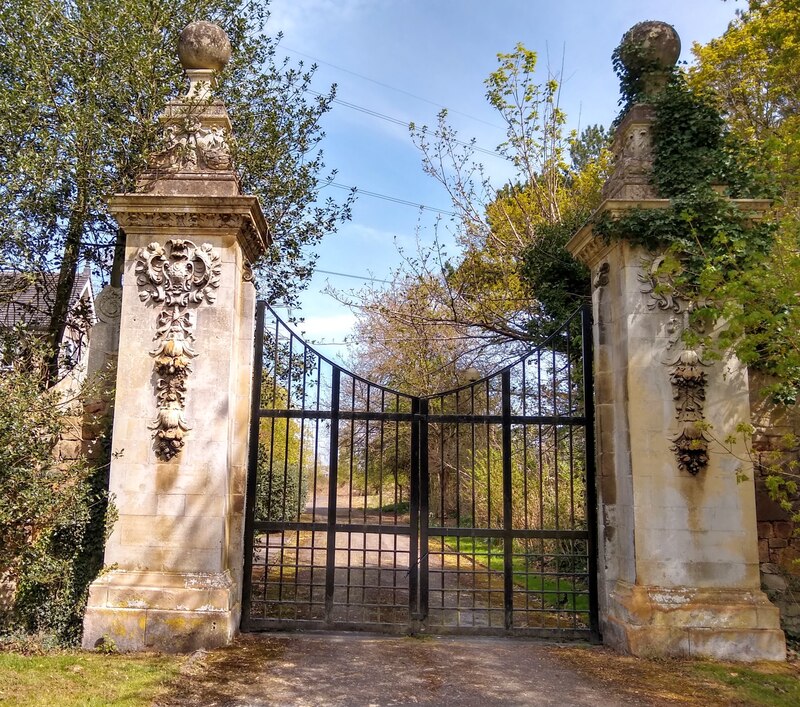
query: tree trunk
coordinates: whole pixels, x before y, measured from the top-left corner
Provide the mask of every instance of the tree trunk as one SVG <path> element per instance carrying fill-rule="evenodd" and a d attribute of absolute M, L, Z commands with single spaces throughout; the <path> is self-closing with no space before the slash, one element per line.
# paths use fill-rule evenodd
<path fill-rule="evenodd" d="M 85 191 L 79 180 L 77 197 L 75 205 L 70 216 L 64 249 L 50 322 L 48 329 L 48 338 L 50 347 L 46 385 L 51 386 L 57 382 L 59 375 L 59 359 L 62 339 L 66 329 L 69 314 L 71 295 L 74 285 L 79 261 L 83 230 L 86 218 Z"/>
<path fill-rule="evenodd" d="M 120 227 L 117 232 L 114 249 L 114 253 L 110 278 L 110 285 L 117 288 L 122 287 L 123 270 L 124 266 L 125 256 L 126 234 Z"/>

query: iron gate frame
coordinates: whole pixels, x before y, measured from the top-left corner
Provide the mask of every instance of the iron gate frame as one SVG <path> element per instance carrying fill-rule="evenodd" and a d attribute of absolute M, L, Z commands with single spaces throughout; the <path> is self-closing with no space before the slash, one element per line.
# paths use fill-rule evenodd
<path fill-rule="evenodd" d="M 511 398 L 511 364 L 485 378 L 501 377 L 502 405 L 501 415 L 451 414 L 430 412 L 430 401 L 455 391 L 424 397 L 403 394 L 357 376 L 316 351 L 296 335 L 263 301 L 257 302 L 244 533 L 244 566 L 241 629 L 245 631 L 296 629 L 365 630 L 396 633 L 515 635 L 600 640 L 598 613 L 597 514 L 591 306 L 585 305 L 566 321 L 580 315 L 583 415 L 512 415 Z M 584 430 L 585 510 L 586 530 L 514 529 L 511 516 L 512 492 L 511 455 L 512 425 L 578 426 Z M 430 525 L 429 426 L 448 423 L 502 425 L 503 527 L 496 529 Z M 410 423 L 410 489 L 408 526 L 366 523 L 361 524 L 337 522 L 337 489 L 339 481 L 339 423 L 349 421 Z M 257 521 L 255 517 L 260 423 L 264 419 L 330 421 L 328 496 L 326 521 Z M 514 626 L 513 540 L 525 538 L 544 540 L 585 540 L 587 549 L 588 630 L 522 628 Z M 334 613 L 336 534 L 353 532 L 409 536 L 408 621 L 385 625 L 335 620 Z M 504 627 L 426 626 L 430 613 L 430 540 L 447 536 L 503 540 L 503 599 Z M 287 530 L 326 533 L 325 555 L 324 619 L 295 621 L 252 617 L 253 597 L 252 576 L 255 532 L 283 532 Z M 288 409 L 282 410 L 260 408 L 264 363 L 265 317 L 267 310 L 306 348 L 331 367 L 331 410 Z M 340 410 L 341 374 L 411 401 L 410 412 Z"/>

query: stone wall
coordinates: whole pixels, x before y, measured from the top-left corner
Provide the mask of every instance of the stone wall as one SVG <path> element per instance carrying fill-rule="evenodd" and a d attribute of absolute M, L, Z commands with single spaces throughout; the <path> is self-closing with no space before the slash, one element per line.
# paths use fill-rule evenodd
<path fill-rule="evenodd" d="M 800 535 L 789 513 L 770 497 L 764 479 L 769 473 L 769 467 L 777 463 L 800 461 L 800 448 L 787 449 L 787 436 L 800 437 L 800 406 L 789 407 L 773 403 L 760 392 L 770 381 L 758 371 L 751 371 L 751 398 L 752 422 L 755 428 L 753 439 L 753 450 L 757 464 L 755 477 L 758 539 L 762 586 L 771 601 L 779 607 L 781 614 L 781 623 L 788 636 L 796 640 L 800 639 Z M 796 494 L 794 508 L 800 511 L 800 494 Z"/>
<path fill-rule="evenodd" d="M 774 404 L 760 392 L 769 382 L 762 373 L 751 371 L 751 399 L 752 423 L 756 429 L 753 438 L 753 449 L 758 468 L 756 479 L 757 514 L 759 541 L 759 558 L 762 563 L 767 562 L 777 565 L 790 574 L 800 576 L 800 538 L 795 533 L 795 527 L 791 520 L 791 514 L 770 498 L 764 480 L 770 466 L 777 462 L 800 461 L 800 449 L 787 450 L 785 442 L 787 435 L 800 436 L 800 406 L 789 407 Z M 795 508 L 800 510 L 800 494 L 795 501 Z"/>

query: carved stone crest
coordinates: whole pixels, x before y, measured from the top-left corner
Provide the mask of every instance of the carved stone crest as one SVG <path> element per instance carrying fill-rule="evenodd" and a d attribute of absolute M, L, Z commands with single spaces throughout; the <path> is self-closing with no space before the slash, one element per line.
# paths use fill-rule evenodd
<path fill-rule="evenodd" d="M 211 304 L 216 296 L 214 288 L 218 287 L 221 268 L 218 255 L 214 253 L 211 245 L 207 243 L 199 247 L 190 241 L 181 239 L 167 241 L 164 247 L 155 242 L 140 250 L 135 267 L 135 272 L 140 290 L 139 298 L 144 302 L 150 300 L 170 306 L 187 307 L 190 303 L 196 304 L 206 300 Z"/>
<path fill-rule="evenodd" d="M 139 251 L 135 266 L 135 273 L 140 291 L 139 296 L 142 301 L 161 304 L 162 308 L 157 315 L 155 339 L 157 345 L 150 353 L 155 359 L 154 366 L 157 374 L 156 391 L 158 415 L 150 427 L 154 432 L 157 456 L 168 462 L 181 450 L 185 433 L 190 429 L 184 417 L 187 378 L 191 370 L 191 360 L 197 355 L 192 348 L 196 317 L 189 307 L 204 302 L 211 304 L 215 301 L 221 270 L 220 258 L 209 244 L 197 245 L 185 239 L 173 239 L 163 245 L 152 243 Z"/>

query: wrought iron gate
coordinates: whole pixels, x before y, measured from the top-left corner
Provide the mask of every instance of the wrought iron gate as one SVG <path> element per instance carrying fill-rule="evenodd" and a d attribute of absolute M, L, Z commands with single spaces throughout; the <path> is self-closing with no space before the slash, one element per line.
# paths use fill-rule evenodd
<path fill-rule="evenodd" d="M 242 629 L 327 628 L 406 632 L 510 634 L 589 638 L 597 635 L 593 410 L 589 311 L 579 311 L 542 346 L 493 375 L 439 395 L 419 399 L 372 383 L 341 368 L 299 339 L 263 302 L 258 308 L 245 537 L 245 571 Z"/>

